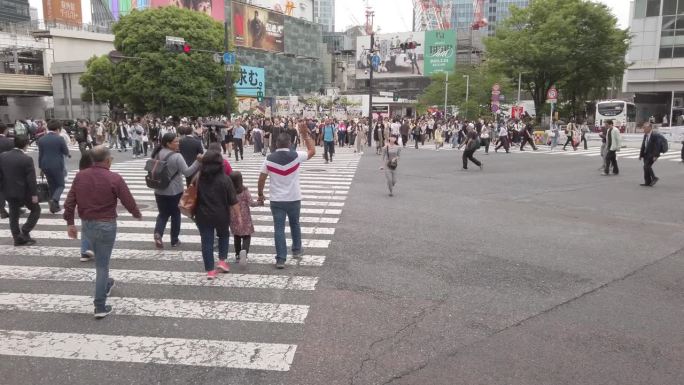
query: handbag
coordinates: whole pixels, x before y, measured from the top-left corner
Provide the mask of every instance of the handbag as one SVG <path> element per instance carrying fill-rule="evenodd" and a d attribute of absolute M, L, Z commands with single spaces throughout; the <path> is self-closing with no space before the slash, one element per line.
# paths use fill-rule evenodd
<path fill-rule="evenodd" d="M 38 201 L 41 202 L 46 202 L 50 201 L 51 197 L 50 196 L 48 184 L 45 180 L 41 175 L 41 181 L 37 183 L 37 191 Z"/>
<path fill-rule="evenodd" d="M 198 202 L 198 184 L 199 172 L 193 179 L 188 187 L 184 191 L 179 202 L 178 206 L 181 213 L 190 219 L 194 218 Z"/>

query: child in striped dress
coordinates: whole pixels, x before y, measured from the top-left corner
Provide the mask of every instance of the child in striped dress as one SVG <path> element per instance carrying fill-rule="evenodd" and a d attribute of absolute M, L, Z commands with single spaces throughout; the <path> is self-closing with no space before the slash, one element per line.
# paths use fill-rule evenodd
<path fill-rule="evenodd" d="M 247 263 L 247 257 L 251 241 L 251 236 L 254 232 L 254 228 L 251 216 L 251 211 L 250 207 L 256 206 L 256 202 L 252 198 L 248 188 L 244 186 L 242 174 L 238 171 L 233 171 L 230 176 L 237 194 L 238 203 L 241 209 L 239 211 L 242 218 L 241 224 L 237 218 L 237 210 L 231 210 L 231 214 L 230 229 L 234 237 L 234 244 L 236 259 L 236 263 Z"/>

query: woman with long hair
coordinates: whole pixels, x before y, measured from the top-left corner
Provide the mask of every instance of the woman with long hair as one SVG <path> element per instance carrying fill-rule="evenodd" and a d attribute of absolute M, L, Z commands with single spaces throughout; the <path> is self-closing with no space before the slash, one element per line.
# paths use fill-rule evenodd
<path fill-rule="evenodd" d="M 162 238 L 167 223 L 170 218 L 171 221 L 171 246 L 176 247 L 180 245 L 179 235 L 181 224 L 181 214 L 178 205 L 184 189 L 183 177 L 188 177 L 196 173 L 200 166 L 199 160 L 195 160 L 192 165 L 188 167 L 183 157 L 178 151 L 179 145 L 179 141 L 176 134 L 168 132 L 162 137 L 160 146 L 155 149 L 150 158 L 166 161 L 170 180 L 169 185 L 163 189 L 155 189 L 155 199 L 157 204 L 158 212 L 154 233 L 154 240 L 156 248 L 163 249 L 163 243 Z M 198 159 L 201 159 L 201 155 L 198 155 Z"/>
<path fill-rule="evenodd" d="M 233 184 L 225 172 L 221 151 L 209 150 L 202 159 L 197 188 L 197 206 L 194 219 L 200 233 L 202 254 L 205 270 L 207 274 L 207 279 L 211 280 L 215 278 L 218 272 L 226 273 L 230 271 L 227 259 L 229 244 L 229 229 L 231 222 L 231 215 L 234 210 L 237 215 L 237 224 L 241 225 L 240 207 Z M 216 270 L 214 264 L 214 240 L 218 236 L 218 252 L 219 260 Z"/>

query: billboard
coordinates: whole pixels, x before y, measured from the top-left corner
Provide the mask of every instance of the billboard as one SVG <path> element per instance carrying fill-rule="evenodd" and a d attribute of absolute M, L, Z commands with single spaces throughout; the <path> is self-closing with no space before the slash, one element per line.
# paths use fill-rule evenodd
<path fill-rule="evenodd" d="M 233 33 L 235 45 L 250 48 L 265 50 L 275 52 L 284 52 L 284 16 L 283 14 L 256 7 L 242 3 L 232 2 Z"/>
<path fill-rule="evenodd" d="M 204 13 L 218 21 L 222 21 L 225 19 L 224 14 L 224 0 L 151 0 L 151 6 L 153 7 L 174 6 Z M 110 0 L 114 2 L 127 2 L 135 4 L 134 8 L 142 9 L 140 1 L 130 0 Z M 126 13 L 121 12 L 121 16 L 125 15 Z"/>
<path fill-rule="evenodd" d="M 240 2 L 248 3 L 254 6 L 264 8 L 278 13 L 282 13 L 288 16 L 313 22 L 314 18 L 313 19 L 314 1 L 312 0 L 299 0 L 295 1 L 289 0 L 240 0 Z"/>
<path fill-rule="evenodd" d="M 424 60 L 425 32 L 404 32 L 402 33 L 380 34 L 375 36 L 375 52 L 370 53 L 370 36 L 361 36 L 357 37 L 356 79 L 366 79 L 370 78 L 369 69 L 372 64 L 375 78 L 415 77 L 424 76 Z M 418 46 L 414 49 L 404 50 L 400 48 L 401 43 L 416 42 Z"/>
<path fill-rule="evenodd" d="M 435 31 L 425 31 L 425 38 L 424 61 L 424 72 L 427 77 L 435 73 L 442 72 L 453 72 L 455 65 L 457 43 L 455 30 L 437 30 Z"/>
<path fill-rule="evenodd" d="M 52 21 L 65 24 L 82 24 L 81 0 L 43 0 L 43 9 L 44 19 L 47 21 Z"/>
<path fill-rule="evenodd" d="M 240 66 L 239 78 L 234 84 L 237 96 L 245 96 L 256 97 L 258 92 L 261 92 L 261 96 L 265 96 L 265 68 L 245 66 Z"/>

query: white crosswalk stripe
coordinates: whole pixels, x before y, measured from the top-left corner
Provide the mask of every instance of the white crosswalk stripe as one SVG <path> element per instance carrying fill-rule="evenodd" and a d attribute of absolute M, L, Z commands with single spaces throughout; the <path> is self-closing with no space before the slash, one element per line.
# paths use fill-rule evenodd
<path fill-rule="evenodd" d="M 155 249 L 152 236 L 157 213 L 154 192 L 145 186 L 144 158 L 114 164 L 111 169 L 123 176 L 141 208 L 143 219 L 136 221 L 120 206 L 117 224 L 117 236 L 110 273 L 116 284 L 108 303 L 114 307 L 113 316 L 122 327 L 112 328 L 103 323 L 101 333 L 72 333 L 51 328 L 52 320 L 61 315 L 68 316 L 71 323 L 87 323 L 92 319 L 95 271 L 93 262 L 80 262 L 80 241 L 68 239 L 65 223 L 60 214 L 49 214 L 46 203 L 41 218 L 31 236 L 39 242 L 35 246 L 15 247 L 6 221 L 0 222 L 0 354 L 26 359 L 49 358 L 68 360 L 92 360 L 101 362 L 199 366 L 246 370 L 289 371 L 294 360 L 297 344 L 287 339 L 245 341 L 208 333 L 203 338 L 179 328 L 170 338 L 156 336 L 149 331 L 135 329 L 136 319 L 173 320 L 188 322 L 247 322 L 245 327 L 278 324 L 288 328 L 304 324 L 309 314 L 309 300 L 318 283 L 319 270 L 323 265 L 353 181 L 359 157 L 340 148 L 333 164 L 325 164 L 320 156 L 304 164 L 301 171 L 302 205 L 300 220 L 304 253 L 299 260 L 288 258 L 285 271 L 274 270 L 275 254 L 272 217 L 269 206 L 251 208 L 255 229 L 247 264 L 232 265 L 232 272 L 210 281 L 203 270 L 199 232 L 191 220 L 183 218 L 180 237 L 182 244 L 179 248 Z M 263 158 L 248 156 L 243 162 L 230 161 L 233 168 L 242 172 L 245 184 L 254 196 Z M 4 319 L 17 313 L 36 320 L 36 326 L 24 322 L 21 330 L 5 326 Z M 70 172 L 62 201 L 66 196 L 75 172 Z M 229 261 L 234 261 L 232 240 Z M 186 293 L 181 299 L 173 288 Z M 221 294 L 220 299 L 215 298 L 218 289 Z"/>

